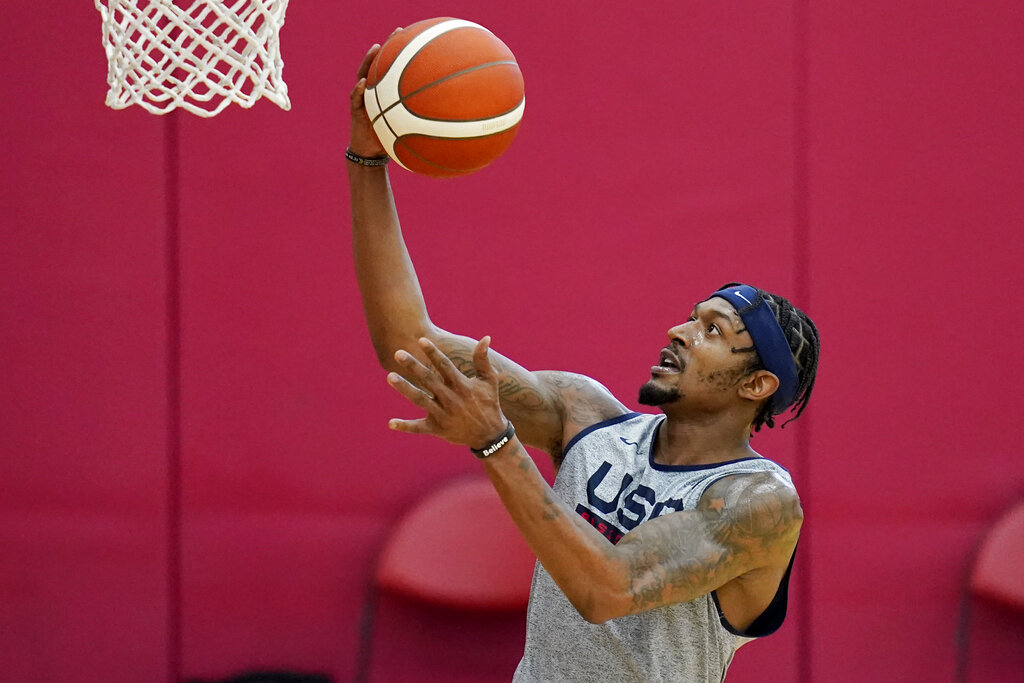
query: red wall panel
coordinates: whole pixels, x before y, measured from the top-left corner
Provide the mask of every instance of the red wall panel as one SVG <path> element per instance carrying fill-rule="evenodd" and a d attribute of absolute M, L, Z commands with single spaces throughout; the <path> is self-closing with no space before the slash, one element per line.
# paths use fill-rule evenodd
<path fill-rule="evenodd" d="M 89 3 L 66 3 L 59 17 L 6 3 L 0 10 L 4 59 L 0 61 L 3 101 L 0 111 L 3 157 L 0 186 L 0 542 L 0 678 L 13 681 L 163 680 L 168 672 L 167 494 L 166 229 L 165 179 L 162 126 L 141 112 L 114 113 L 103 107 L 105 62 L 99 42 L 99 16 Z"/>
<path fill-rule="evenodd" d="M 1020 237 L 1024 103 L 1015 84 L 1024 57 L 1019 40 L 1024 23 L 1018 3 L 866 3 L 812 7 L 810 14 L 810 198 L 812 233 L 812 289 L 825 340 L 814 435 L 815 486 L 821 519 L 815 563 L 815 679 L 855 682 L 880 677 L 952 680 L 957 599 L 969 553 L 982 529 L 1021 488 L 1024 476 L 1012 434 L 1022 365 L 1001 349 L 1024 330 L 1001 294 L 1020 286 Z"/>
<path fill-rule="evenodd" d="M 779 634 L 740 651 L 729 681 L 951 680 L 961 579 L 976 539 L 1024 483 L 1012 431 L 1021 368 L 1012 350 L 1021 325 L 1007 299 L 1019 281 L 1024 106 L 1017 85 L 1024 18 L 1010 0 L 986 3 L 655 3 L 628 9 L 613 3 L 400 3 L 349 5 L 308 0 L 292 3 L 281 38 L 292 112 L 265 102 L 209 120 L 106 110 L 98 12 L 69 2 L 59 45 L 52 40 L 52 22 L 20 13 L 4 22 L 4 140 L 0 274 L 1 447 L 0 539 L 10 550 L 0 562 L 0 664 L 20 680 L 158 680 L 167 675 L 217 676 L 256 666 L 320 670 L 349 681 L 357 667 L 359 619 L 376 552 L 397 517 L 434 484 L 477 468 L 458 448 L 386 430 L 387 417 L 414 413 L 386 387 L 368 342 L 351 264 L 343 156 L 352 73 L 366 47 L 402 24 L 437 15 L 461 16 L 491 27 L 516 53 L 526 79 L 528 109 L 515 145 L 494 166 L 470 177 L 441 182 L 392 170 L 403 225 L 435 322 L 455 331 L 494 337 L 496 348 L 534 369 L 557 368 L 593 374 L 630 405 L 664 337 L 696 301 L 727 280 L 747 280 L 790 297 L 818 321 L 824 344 L 819 384 L 806 417 L 783 430 L 756 436 L 755 447 L 792 469 L 809 515 L 795 573 L 790 622 Z M 388 654 L 387 671 L 415 671 L 421 654 L 468 624 L 464 616 L 429 611 L 438 629 L 424 633 L 424 611 L 393 604 L 376 628 L 384 646 L 411 628 L 423 642 Z M 493 632 L 511 663 L 523 645 L 505 620 Z M 990 618 L 972 652 L 986 654 L 1000 646 Z M 445 680 L 443 643 L 423 680 Z"/>

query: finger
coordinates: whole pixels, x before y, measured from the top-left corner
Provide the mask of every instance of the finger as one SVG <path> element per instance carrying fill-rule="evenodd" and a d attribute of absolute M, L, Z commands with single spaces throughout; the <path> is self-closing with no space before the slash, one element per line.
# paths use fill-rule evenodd
<path fill-rule="evenodd" d="M 425 418 L 413 420 L 408 420 L 396 418 L 392 418 L 388 423 L 389 428 L 396 431 L 415 434 L 433 434 Z"/>
<path fill-rule="evenodd" d="M 489 351 L 491 338 L 485 335 L 477 344 L 474 350 L 473 357 L 473 361 L 477 376 L 481 379 L 491 382 L 496 381 L 496 373 L 490 362 Z"/>
<path fill-rule="evenodd" d="M 425 337 L 418 340 L 419 345 L 424 351 L 431 363 L 448 386 L 454 386 L 458 383 L 463 381 L 465 377 L 454 365 L 448 357 L 438 349 L 434 343 Z"/>
<path fill-rule="evenodd" d="M 350 102 L 353 113 L 364 109 L 364 96 L 366 85 L 366 78 L 361 78 L 356 84 L 350 94 Z"/>
<path fill-rule="evenodd" d="M 357 72 L 357 79 L 362 79 L 367 77 L 371 64 L 381 49 L 381 45 L 376 43 L 370 47 L 363 59 Z"/>
<path fill-rule="evenodd" d="M 450 396 L 450 391 L 444 381 L 437 373 L 427 367 L 411 354 L 404 350 L 398 350 L 395 354 L 395 359 L 412 377 L 422 389 L 432 395 L 434 399 L 443 402 L 443 398 Z"/>
<path fill-rule="evenodd" d="M 413 385 L 407 380 L 397 373 L 392 372 L 387 375 L 387 380 L 390 386 L 401 394 L 411 402 L 428 412 L 432 412 L 438 408 L 431 395 Z"/>

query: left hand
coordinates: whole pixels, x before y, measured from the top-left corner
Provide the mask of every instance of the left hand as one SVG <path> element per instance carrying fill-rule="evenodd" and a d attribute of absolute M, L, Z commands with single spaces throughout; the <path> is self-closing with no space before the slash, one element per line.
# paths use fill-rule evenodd
<path fill-rule="evenodd" d="M 387 379 L 390 385 L 413 403 L 426 411 L 426 417 L 412 420 L 394 418 L 389 421 L 389 428 L 409 433 L 434 435 L 453 443 L 479 449 L 485 447 L 506 428 L 507 421 L 501 410 L 498 389 L 498 378 L 488 358 L 490 338 L 485 336 L 475 345 L 473 360 L 476 376 L 472 378 L 464 376 L 443 353 L 428 339 L 420 338 L 419 343 L 431 367 L 426 366 L 405 350 L 396 351 L 395 358 L 418 387 L 395 372 L 388 374 Z"/>

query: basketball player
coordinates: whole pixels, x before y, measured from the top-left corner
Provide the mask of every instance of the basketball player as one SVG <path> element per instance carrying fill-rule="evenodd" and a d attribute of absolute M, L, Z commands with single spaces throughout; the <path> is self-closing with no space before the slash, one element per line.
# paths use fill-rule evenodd
<path fill-rule="evenodd" d="M 772 633 L 785 617 L 788 581 L 802 521 L 800 501 L 787 471 L 751 449 L 750 435 L 786 411 L 802 412 L 813 389 L 819 341 L 813 322 L 786 300 L 746 285 L 727 285 L 695 305 L 689 317 L 669 329 L 666 347 L 651 353 L 656 362 L 640 392 L 640 403 L 660 408 L 660 414 L 633 413 L 594 379 L 565 372 L 531 372 L 490 349 L 487 336 L 479 341 L 440 329 L 430 319 L 401 233 L 380 146 L 363 106 L 365 77 L 378 45 L 367 52 L 351 95 L 351 133 L 348 154 L 355 265 L 371 338 L 390 385 L 426 413 L 421 419 L 391 419 L 391 429 L 437 436 L 472 449 L 537 559 L 527 622 L 526 648 L 513 680 L 525 682 L 580 681 L 722 681 L 736 649 L 750 639 Z M 553 489 L 548 486 L 523 445 L 548 452 L 558 471 Z"/>

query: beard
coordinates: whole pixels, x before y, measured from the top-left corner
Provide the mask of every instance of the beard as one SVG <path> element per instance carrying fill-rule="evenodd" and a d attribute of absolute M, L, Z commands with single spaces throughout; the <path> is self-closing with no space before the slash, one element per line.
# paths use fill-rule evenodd
<path fill-rule="evenodd" d="M 639 393 L 638 402 L 643 405 L 652 406 L 660 406 L 677 401 L 682 397 L 677 387 L 665 388 L 659 386 L 652 380 L 646 383 L 640 388 Z"/>

